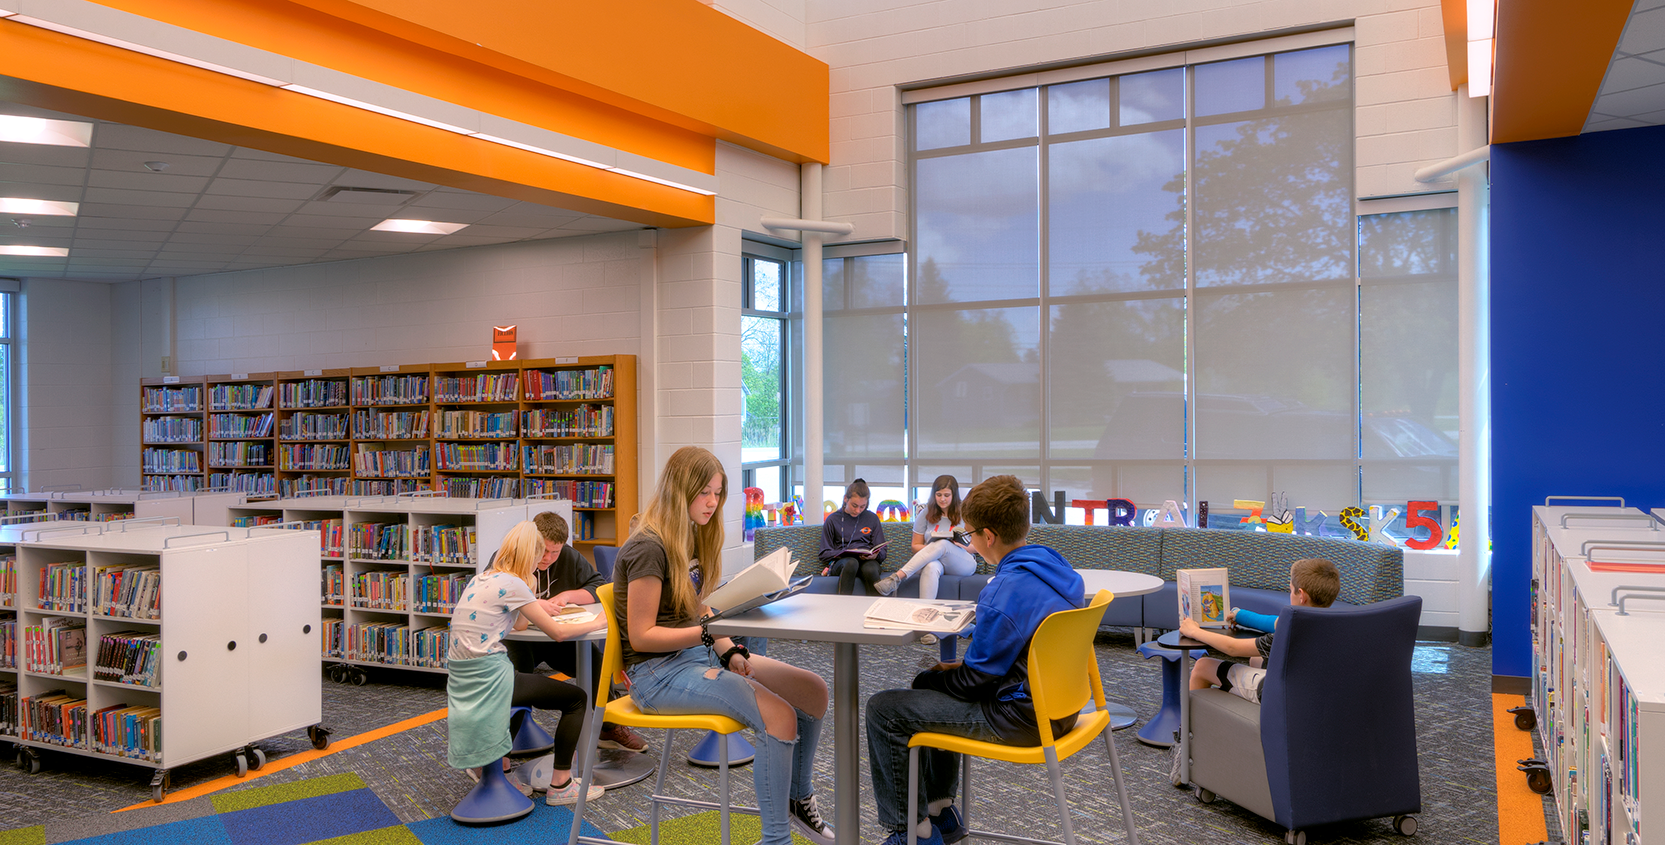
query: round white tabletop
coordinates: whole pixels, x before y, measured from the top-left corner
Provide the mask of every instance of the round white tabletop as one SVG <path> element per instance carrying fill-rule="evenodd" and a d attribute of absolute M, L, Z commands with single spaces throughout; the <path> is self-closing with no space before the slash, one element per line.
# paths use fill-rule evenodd
<path fill-rule="evenodd" d="M 1087 595 L 1091 596 L 1101 590 L 1110 590 L 1117 599 L 1154 593 L 1163 587 L 1164 580 L 1157 576 L 1127 571 L 1077 568 L 1076 571 L 1082 576 Z"/>

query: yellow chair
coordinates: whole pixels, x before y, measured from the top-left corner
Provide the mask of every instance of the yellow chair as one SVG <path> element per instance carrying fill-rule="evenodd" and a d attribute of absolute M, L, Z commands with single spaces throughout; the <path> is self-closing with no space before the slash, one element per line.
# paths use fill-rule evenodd
<path fill-rule="evenodd" d="M 587 750 L 582 777 L 584 783 L 590 783 L 597 754 L 594 750 L 603 721 L 639 728 L 667 730 L 650 805 L 651 843 L 659 843 L 659 807 L 664 804 L 720 810 L 721 845 L 730 845 L 729 813 L 737 812 L 759 815 L 756 807 L 730 806 L 728 742 L 719 742 L 719 788 L 722 799 L 720 803 L 664 795 L 663 791 L 674 731 L 680 729 L 714 731 L 725 736 L 746 729 L 745 725 L 729 717 L 714 714 L 658 715 L 643 712 L 628 695 L 608 702 L 611 683 L 622 673 L 622 655 L 620 639 L 623 629 L 616 617 L 613 600 L 614 586 L 606 583 L 595 591 L 605 614 L 608 630 L 600 677 L 606 681 L 597 685 L 595 703 L 580 747 Z M 584 791 L 580 790 L 568 844 L 621 845 L 614 840 L 580 835 L 585 804 Z"/>
<path fill-rule="evenodd" d="M 1096 737 L 1103 735 L 1130 845 L 1137 845 L 1138 841 L 1121 768 L 1111 733 L 1093 641 L 1105 607 L 1114 597 L 1109 591 L 1099 591 L 1087 608 L 1055 612 L 1044 620 L 1029 644 L 1028 677 L 1042 743 L 1036 747 L 1016 747 L 933 732 L 919 732 L 911 738 L 908 771 L 909 785 L 906 817 L 910 819 L 919 799 L 919 748 L 934 748 L 962 754 L 961 816 L 969 836 L 1040 845 L 1059 845 L 1051 841 L 970 829 L 971 756 L 1024 764 L 1046 764 L 1060 812 L 1065 844 L 1076 845 L 1063 785 L 1061 761 L 1087 746 Z M 1081 711 L 1090 698 L 1096 708 L 1090 713 L 1081 713 L 1073 729 L 1061 737 L 1053 737 L 1051 721 Z M 917 845 L 917 829 L 911 822 L 908 828 L 908 845 Z"/>

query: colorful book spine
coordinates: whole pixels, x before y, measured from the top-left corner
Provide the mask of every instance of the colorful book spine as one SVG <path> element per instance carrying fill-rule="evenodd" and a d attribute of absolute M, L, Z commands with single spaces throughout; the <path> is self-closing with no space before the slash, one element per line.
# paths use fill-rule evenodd
<path fill-rule="evenodd" d="M 309 379 L 304 381 L 284 383 L 279 386 L 280 406 L 285 409 L 300 408 L 341 407 L 347 405 L 348 389 L 346 380 L 336 379 Z"/>
<path fill-rule="evenodd" d="M 352 399 L 354 406 L 377 405 L 381 406 L 423 404 L 428 403 L 429 379 L 428 374 L 401 374 L 397 375 L 364 376 L 356 377 L 352 380 Z"/>
<path fill-rule="evenodd" d="M 247 384 L 224 384 L 215 386 L 210 389 L 210 409 L 215 411 L 256 410 L 270 408 L 274 395 L 273 385 Z"/>
<path fill-rule="evenodd" d="M 143 413 L 189 413 L 202 411 L 202 388 L 194 386 L 182 387 L 146 387 L 142 389 L 141 405 Z"/>

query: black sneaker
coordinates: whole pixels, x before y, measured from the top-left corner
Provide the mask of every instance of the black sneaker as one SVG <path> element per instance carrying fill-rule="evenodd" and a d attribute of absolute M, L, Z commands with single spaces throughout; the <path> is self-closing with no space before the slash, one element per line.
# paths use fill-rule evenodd
<path fill-rule="evenodd" d="M 834 830 L 823 818 L 813 795 L 805 799 L 791 799 L 789 817 L 793 827 L 803 836 L 818 845 L 835 845 Z"/>
<path fill-rule="evenodd" d="M 930 817 L 930 821 L 940 833 L 944 845 L 952 845 L 965 839 L 968 834 L 968 830 L 964 824 L 956 806 L 950 805 L 939 814 Z"/>

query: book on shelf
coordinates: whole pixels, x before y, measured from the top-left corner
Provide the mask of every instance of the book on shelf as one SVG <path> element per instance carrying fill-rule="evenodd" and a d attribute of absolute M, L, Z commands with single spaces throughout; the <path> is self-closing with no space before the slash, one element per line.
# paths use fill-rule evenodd
<path fill-rule="evenodd" d="M 160 657 L 160 639 L 159 634 L 128 630 L 102 635 L 99 639 L 96 664 L 93 673 L 93 679 L 151 687 L 159 687 Z"/>
<path fill-rule="evenodd" d="M 897 598 L 877 598 L 864 614 L 863 627 L 954 634 L 960 633 L 974 621 L 976 606 L 975 601 L 919 601 Z"/>
<path fill-rule="evenodd" d="M 742 613 L 797 593 L 806 588 L 811 580 L 807 577 L 792 581 L 792 575 L 796 568 L 789 549 L 782 547 L 756 561 L 713 590 L 705 599 L 705 604 L 715 611 L 715 618 L 724 618 Z"/>
<path fill-rule="evenodd" d="M 86 667 L 86 623 L 84 619 L 59 617 L 43 617 L 39 624 L 27 626 L 24 630 L 26 652 L 25 671 L 43 674 L 59 675 Z"/>
<path fill-rule="evenodd" d="M 1176 579 L 1179 613 L 1180 618 L 1190 618 L 1203 628 L 1227 628 L 1227 610 L 1229 606 L 1229 577 L 1227 568 L 1193 568 L 1176 570 Z"/>

